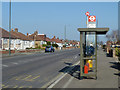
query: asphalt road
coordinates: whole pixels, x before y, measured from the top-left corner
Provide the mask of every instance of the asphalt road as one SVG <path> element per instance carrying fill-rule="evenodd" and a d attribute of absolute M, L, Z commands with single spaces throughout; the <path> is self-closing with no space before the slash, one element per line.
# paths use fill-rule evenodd
<path fill-rule="evenodd" d="M 48 82 L 58 75 L 60 72 L 64 72 L 64 71 L 68 66 L 73 64 L 79 61 L 79 57 L 80 49 L 73 49 L 69 50 L 57 51 L 53 53 L 41 53 L 29 55 L 19 56 L 11 57 L 7 58 L 3 58 L 2 63 L 2 87 L 5 88 L 39 88 L 41 87 Z"/>

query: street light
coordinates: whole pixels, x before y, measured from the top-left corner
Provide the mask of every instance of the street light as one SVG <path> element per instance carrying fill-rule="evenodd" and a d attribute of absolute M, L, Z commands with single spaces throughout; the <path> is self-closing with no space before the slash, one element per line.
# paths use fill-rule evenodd
<path fill-rule="evenodd" d="M 9 55 L 11 55 L 11 31 L 10 33 L 11 29 L 11 0 L 10 0 L 9 9 Z"/>
<path fill-rule="evenodd" d="M 65 46 L 65 50 L 66 48 L 66 26 L 65 24 L 64 30 L 65 30 L 64 34 Z"/>

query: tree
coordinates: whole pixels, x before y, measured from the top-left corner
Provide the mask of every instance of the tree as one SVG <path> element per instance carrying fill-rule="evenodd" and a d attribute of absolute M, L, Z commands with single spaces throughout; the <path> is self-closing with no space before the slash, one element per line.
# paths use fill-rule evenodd
<path fill-rule="evenodd" d="M 47 45 L 51 45 L 51 42 L 49 41 L 48 40 Z"/>
<path fill-rule="evenodd" d="M 118 41 L 118 30 L 113 30 L 112 32 L 106 35 L 106 37 L 107 37 L 109 41 L 116 42 Z"/>

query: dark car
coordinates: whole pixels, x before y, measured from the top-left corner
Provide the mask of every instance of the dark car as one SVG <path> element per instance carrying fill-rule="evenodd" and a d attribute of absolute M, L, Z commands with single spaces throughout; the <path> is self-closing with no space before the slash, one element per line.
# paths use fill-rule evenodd
<path fill-rule="evenodd" d="M 46 52 L 54 52 L 55 50 L 53 46 L 46 46 L 45 51 Z"/>
<path fill-rule="evenodd" d="M 94 55 L 94 47 L 92 46 L 86 46 L 86 54 L 87 56 L 91 56 Z"/>

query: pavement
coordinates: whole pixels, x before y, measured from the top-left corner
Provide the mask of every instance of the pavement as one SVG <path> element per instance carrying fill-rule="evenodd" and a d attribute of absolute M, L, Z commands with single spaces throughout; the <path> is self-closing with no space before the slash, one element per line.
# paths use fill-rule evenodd
<path fill-rule="evenodd" d="M 120 80 L 118 80 L 118 78 L 120 75 L 119 71 L 117 70 L 120 70 L 120 65 L 118 62 L 117 64 L 117 59 L 110 57 L 106 57 L 106 53 L 101 50 L 98 50 L 98 60 L 97 75 L 97 80 L 91 78 L 90 80 L 90 78 L 88 79 L 85 78 L 81 79 L 79 78 L 80 72 L 79 74 L 80 69 L 79 71 L 80 66 L 79 65 L 75 65 L 75 68 L 71 71 L 68 73 L 69 72 L 65 73 L 64 72 L 64 77 L 59 77 L 61 78 L 57 80 L 52 83 L 45 88 L 116 88 L 118 90 L 117 88 L 120 87 Z"/>
<path fill-rule="evenodd" d="M 70 67 L 72 65 L 79 61 L 80 56 L 79 55 L 80 49 L 72 49 L 68 50 L 56 51 L 52 53 L 36 53 L 28 55 L 20 55 L 12 57 L 7 57 L 2 59 L 2 88 L 40 88 L 44 85 L 50 81 L 55 77 L 62 73 L 66 72 Z"/>
<path fill-rule="evenodd" d="M 11 53 L 11 55 L 7 54 L 2 54 L 1 53 L 0 58 L 5 58 L 17 56 L 27 55 L 32 54 L 43 53 L 45 51 L 43 50 L 34 52 L 29 52 L 17 53 Z"/>

